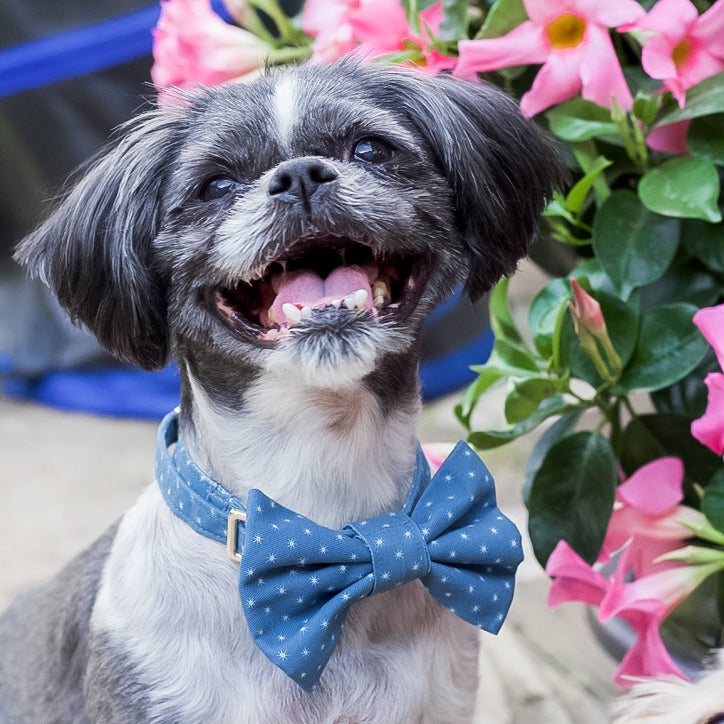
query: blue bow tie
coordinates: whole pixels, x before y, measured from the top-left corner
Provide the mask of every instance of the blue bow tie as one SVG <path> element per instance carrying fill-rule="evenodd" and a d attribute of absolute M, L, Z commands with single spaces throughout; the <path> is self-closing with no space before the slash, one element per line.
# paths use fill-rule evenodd
<path fill-rule="evenodd" d="M 331 530 L 289 510 L 254 489 L 249 492 L 246 506 L 197 468 L 178 438 L 176 412 L 164 418 L 159 429 L 156 474 L 163 496 L 173 512 L 201 534 L 227 544 L 231 556 L 240 562 L 239 590 L 244 615 L 255 642 L 268 658 L 306 690 L 313 690 L 339 639 L 349 606 L 365 597 L 393 589 L 418 577 L 438 602 L 461 618 L 489 632 L 498 633 L 512 601 L 515 571 L 523 556 L 518 528 L 497 509 L 493 479 L 484 464 L 466 443 L 460 441 L 432 479 L 420 448 L 410 493 L 403 509 L 352 523 L 339 530 Z M 168 447 L 176 442 L 172 456 Z"/>

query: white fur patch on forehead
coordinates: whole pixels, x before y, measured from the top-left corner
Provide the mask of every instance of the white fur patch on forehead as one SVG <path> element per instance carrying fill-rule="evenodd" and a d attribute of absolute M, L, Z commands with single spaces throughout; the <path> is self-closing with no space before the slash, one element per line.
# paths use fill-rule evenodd
<path fill-rule="evenodd" d="M 279 138 L 281 145 L 288 145 L 293 127 L 297 118 L 296 109 L 296 82 L 294 77 L 290 74 L 285 74 L 279 81 L 276 86 L 274 98 L 274 112 Z"/>

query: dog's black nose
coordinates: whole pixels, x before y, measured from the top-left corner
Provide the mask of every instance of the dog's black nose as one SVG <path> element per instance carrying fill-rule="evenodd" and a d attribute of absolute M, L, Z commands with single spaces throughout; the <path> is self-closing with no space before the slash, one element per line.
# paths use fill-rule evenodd
<path fill-rule="evenodd" d="M 283 200 L 306 202 L 316 193 L 320 186 L 333 181 L 338 178 L 338 172 L 332 167 L 320 159 L 307 157 L 289 160 L 280 164 L 271 180 L 268 189 L 269 195 L 276 196 Z"/>

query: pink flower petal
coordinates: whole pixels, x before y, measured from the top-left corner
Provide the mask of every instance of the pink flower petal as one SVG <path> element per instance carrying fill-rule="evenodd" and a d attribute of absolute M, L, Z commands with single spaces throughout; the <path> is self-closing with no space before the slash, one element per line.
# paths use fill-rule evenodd
<path fill-rule="evenodd" d="M 678 68 L 678 81 L 685 88 L 689 88 L 710 76 L 714 75 L 724 69 L 724 62 L 712 54 L 706 47 L 697 41 L 691 40 L 691 49 L 686 59 Z M 666 87 L 668 81 L 664 84 Z"/>
<path fill-rule="evenodd" d="M 526 117 L 531 117 L 553 105 L 576 95 L 580 87 L 580 79 L 578 73 L 578 65 L 575 61 L 575 53 L 560 53 L 551 55 L 542 67 L 533 82 L 530 90 L 521 97 L 520 107 L 522 112 Z"/>
<path fill-rule="evenodd" d="M 688 155 L 688 150 L 686 146 L 686 138 L 691 121 L 687 120 L 654 128 L 649 134 L 646 139 L 646 143 L 652 150 L 669 153 L 676 154 Z"/>
<path fill-rule="evenodd" d="M 508 34 L 499 38 L 479 40 L 462 40 L 458 43 L 459 53 L 459 59 L 456 68 L 456 74 L 464 74 L 494 70 L 515 65 L 543 63 L 547 58 L 548 50 L 542 31 L 530 22 L 524 22 Z"/>
<path fill-rule="evenodd" d="M 724 303 L 715 307 L 702 308 L 695 313 L 692 320 L 702 333 L 712 347 L 714 348 L 720 367 L 724 370 Z"/>
<path fill-rule="evenodd" d="M 673 51 L 677 41 L 664 36 L 658 35 L 651 38 L 647 41 L 642 50 L 642 65 L 647 74 L 652 78 L 661 79 L 675 77 L 678 73 L 672 57 Z"/>
<path fill-rule="evenodd" d="M 683 488 L 684 466 L 680 459 L 673 457 L 663 457 L 646 464 L 635 472 L 622 484 L 617 488 L 617 496 L 628 505 L 632 506 L 646 515 L 655 517 L 664 515 L 681 502 L 683 498 Z"/>
<path fill-rule="evenodd" d="M 621 661 L 614 678 L 616 684 L 623 687 L 630 686 L 633 678 L 647 677 L 671 674 L 687 679 L 676 665 L 661 640 L 658 623 L 642 615 L 632 614 L 622 617 L 633 627 L 637 634 L 636 640 Z"/>
<path fill-rule="evenodd" d="M 330 2 L 327 0 L 305 0 L 302 18 L 302 27 L 305 33 L 313 37 L 324 32 L 332 32 L 337 28 L 346 20 L 348 9 L 345 3 L 335 2 Z"/>
<path fill-rule="evenodd" d="M 241 76 L 256 68 L 268 51 L 267 45 L 252 33 L 227 23 L 214 13 L 208 0 L 164 0 L 157 26 L 154 30 L 154 65 L 151 72 L 155 84 L 160 88 L 174 86 L 191 88 L 198 84 L 213 85 Z"/>
<path fill-rule="evenodd" d="M 608 588 L 609 584 L 605 577 L 591 567 L 571 549 L 567 541 L 561 540 L 549 557 L 546 567 L 546 571 L 554 580 L 551 585 L 548 598 L 548 606 L 554 607 L 562 603 L 572 601 L 579 601 L 594 605 L 599 604 Z"/>
<path fill-rule="evenodd" d="M 699 18 L 691 33 L 692 37 L 705 45 L 709 51 L 721 58 L 724 58 L 724 0 L 718 0 L 704 13 Z"/>
<path fill-rule="evenodd" d="M 523 4 L 530 19 L 535 25 L 542 27 L 561 15 L 565 13 L 580 15 L 577 8 L 578 5 L 577 0 L 523 0 Z"/>
<path fill-rule="evenodd" d="M 588 30 L 580 70 L 583 97 L 605 107 L 610 107 L 613 96 L 624 109 L 629 110 L 633 104 L 633 99 L 625 79 L 614 48 L 607 30 L 597 25 L 591 25 Z"/>
<path fill-rule="evenodd" d="M 362 0 L 362 2 L 349 2 L 350 6 L 357 6 L 357 10 L 350 12 L 349 21 L 355 31 L 355 35 L 361 43 L 372 43 L 392 49 L 398 49 L 405 36 L 409 33 L 409 29 L 404 9 L 398 0 Z"/>
<path fill-rule="evenodd" d="M 659 0 L 648 13 L 630 26 L 625 26 L 626 31 L 633 27 L 658 31 L 676 42 L 689 33 L 698 19 L 698 12 L 693 4 L 687 0 Z"/>
<path fill-rule="evenodd" d="M 601 603 L 599 609 L 599 619 L 604 622 L 617 615 L 628 612 L 635 611 L 645 614 L 654 620 L 660 622 L 711 574 L 716 570 L 710 565 L 692 565 L 684 564 L 638 578 L 631 582 L 614 581 Z"/>
<path fill-rule="evenodd" d="M 697 440 L 711 449 L 720 457 L 724 452 L 724 374 L 718 373 L 709 373 L 705 379 L 708 390 L 708 401 L 706 410 L 703 416 L 691 423 L 691 433 Z"/>
<path fill-rule="evenodd" d="M 617 27 L 621 25 L 634 22 L 645 15 L 645 11 L 636 0 L 609 0 L 605 3 L 598 0 L 579 0 L 576 4 L 579 12 L 597 24 L 610 27 Z"/>

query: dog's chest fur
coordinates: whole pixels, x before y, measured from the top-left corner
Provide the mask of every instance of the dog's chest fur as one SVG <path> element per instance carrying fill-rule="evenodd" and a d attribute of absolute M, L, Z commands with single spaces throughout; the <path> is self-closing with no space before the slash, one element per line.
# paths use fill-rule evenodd
<path fill-rule="evenodd" d="M 200 536 L 171 513 L 154 485 L 123 518 L 105 568 L 91 623 L 93 638 L 104 651 L 99 656 L 129 663 L 144 691 L 145 716 L 152 721 L 257 722 L 301 721 L 306 722 L 362 721 L 371 722 L 456 721 L 470 716 L 477 680 L 476 662 L 477 634 L 473 628 L 440 608 L 418 582 L 353 606 L 341 640 L 317 691 L 307 695 L 264 657 L 251 640 L 242 613 L 237 584 L 239 566 L 227 558 L 223 546 Z M 409 429 L 415 410 L 385 420 L 370 393 L 316 399 L 316 410 L 310 399 L 318 394 L 277 383 L 258 385 L 250 392 L 245 424 L 225 419 L 227 413 L 214 411 L 196 389 L 197 413 L 205 419 L 212 439 L 230 452 L 215 467 L 237 461 L 232 488 L 260 487 L 282 503 L 326 524 L 336 526 L 398 506 L 405 495 L 411 469 Z M 280 431 L 273 444 L 262 445 L 269 425 Z M 265 410 L 266 420 L 259 421 L 259 410 Z M 285 397 L 283 409 L 274 395 Z"/>

